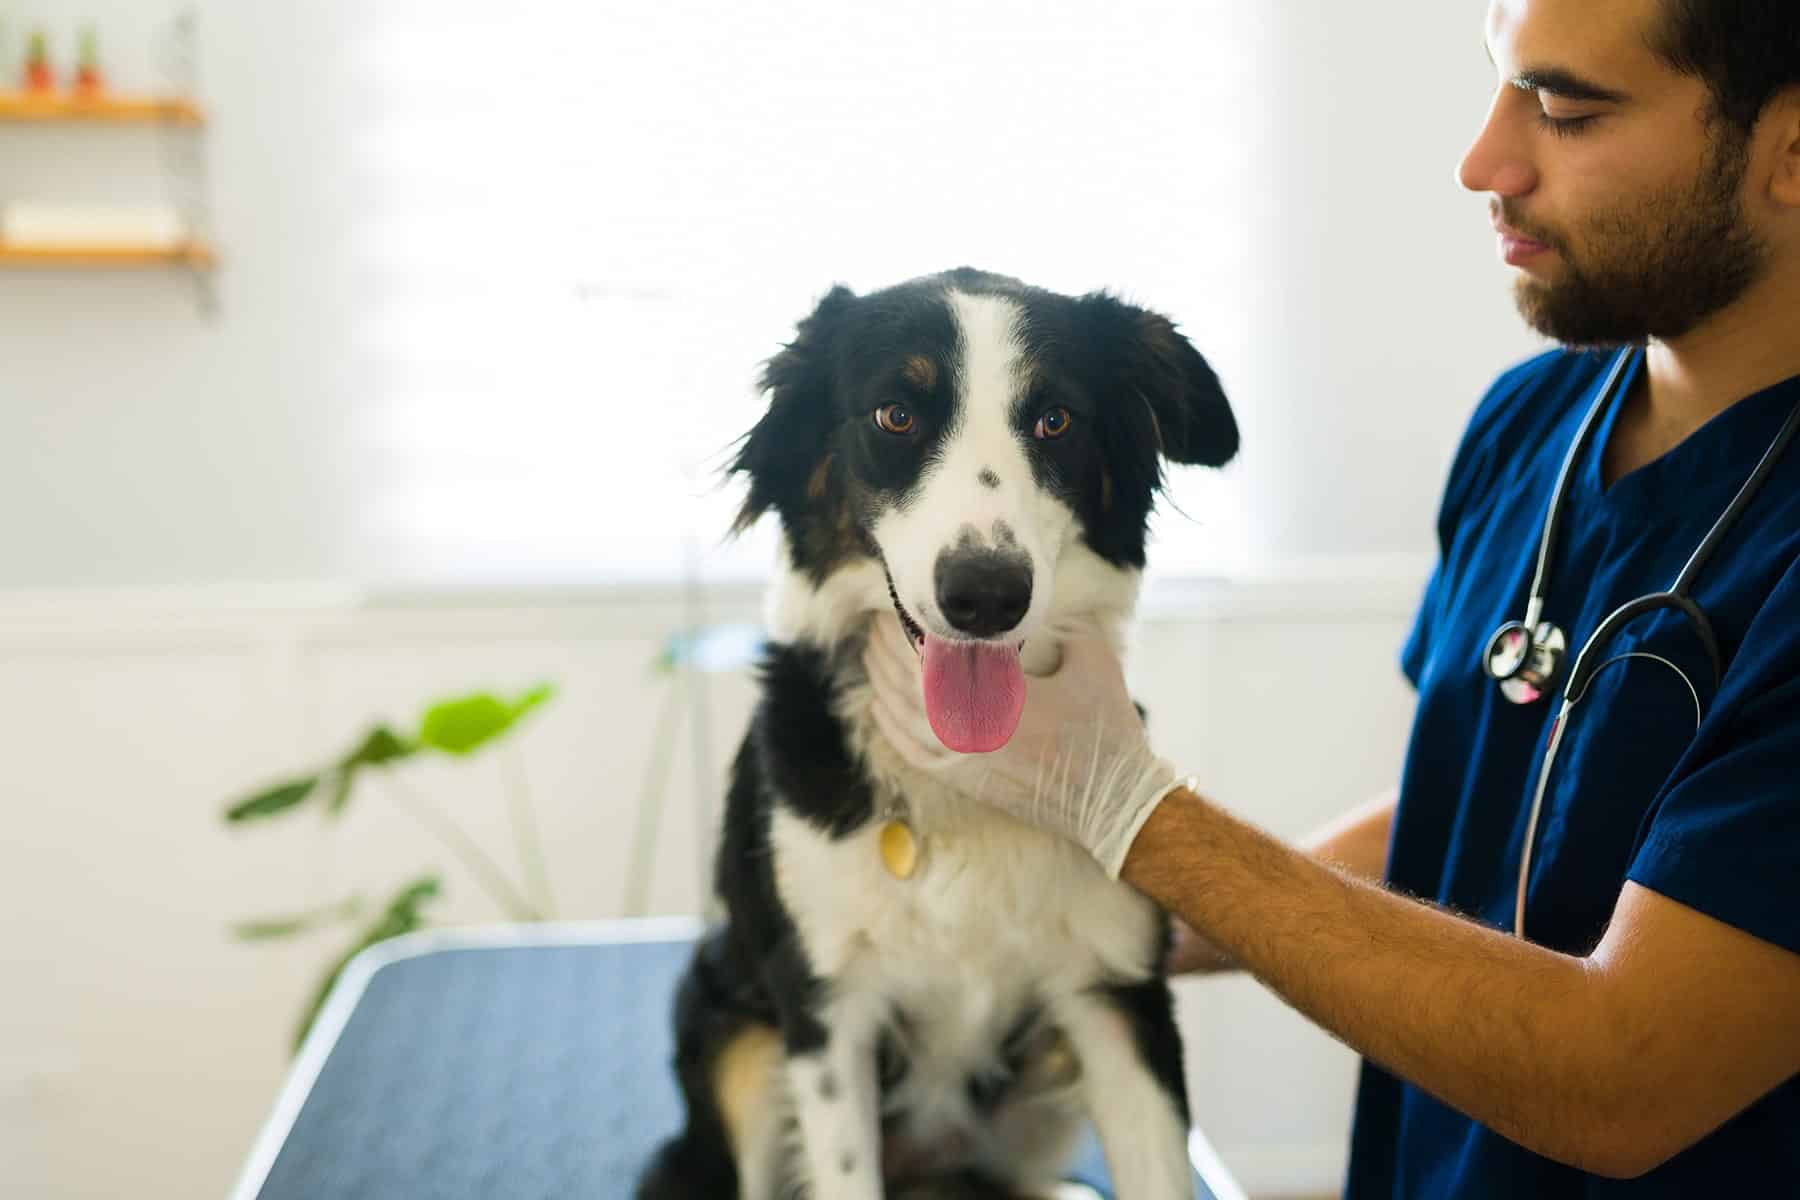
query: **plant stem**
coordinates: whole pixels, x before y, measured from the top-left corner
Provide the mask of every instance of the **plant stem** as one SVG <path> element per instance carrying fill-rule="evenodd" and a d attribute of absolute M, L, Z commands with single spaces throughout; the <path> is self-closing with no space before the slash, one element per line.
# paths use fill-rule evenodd
<path fill-rule="evenodd" d="M 410 815 L 436 837 L 463 862 L 496 903 L 512 918 L 519 921 L 537 921 L 543 918 L 511 883 L 497 865 L 461 827 L 436 808 L 418 797 L 402 784 L 394 770 L 383 770 L 384 774 L 394 794 Z"/>
<path fill-rule="evenodd" d="M 675 750 L 676 725 L 686 680 L 684 673 L 678 672 L 672 676 L 654 727 L 650 749 L 650 758 L 640 797 L 631 860 L 628 865 L 624 909 L 626 916 L 642 916 L 648 914 L 650 878 L 655 862 L 664 799 Z"/>
<path fill-rule="evenodd" d="M 550 885 L 541 839 L 530 801 L 521 757 L 515 745 L 503 746 L 502 765 L 508 798 L 508 810 L 522 866 L 535 894 L 536 903 L 545 917 L 553 916 L 556 908 Z"/>

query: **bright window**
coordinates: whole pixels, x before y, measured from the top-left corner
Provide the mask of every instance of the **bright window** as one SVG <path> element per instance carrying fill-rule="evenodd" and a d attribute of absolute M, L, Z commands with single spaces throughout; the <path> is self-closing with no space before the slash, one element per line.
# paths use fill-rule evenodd
<path fill-rule="evenodd" d="M 1265 57 L 1258 5 L 1215 3 L 775 3 L 525 4 L 436 0 L 367 6 L 350 68 L 369 115 L 353 155 L 362 210 L 355 257 L 371 288 L 355 348 L 372 381 L 355 435 L 360 553 L 378 574 L 436 581 L 575 582 L 606 578 L 672 578 L 699 563 L 709 577 L 759 573 L 772 553 L 769 528 L 735 546 L 720 545 L 738 494 L 716 482 L 731 443 L 759 414 L 754 376 L 819 294 L 836 281 L 863 290 L 970 263 L 1068 292 L 1106 287 L 1172 315 L 1227 377 L 1253 353 L 1242 296 L 1250 286 L 1251 143 L 1261 134 L 1254 85 Z M 1252 531 L 1230 476 L 1183 471 L 1175 500 L 1194 520 L 1163 518 L 1159 566 L 1200 571 L 1241 553 Z"/>

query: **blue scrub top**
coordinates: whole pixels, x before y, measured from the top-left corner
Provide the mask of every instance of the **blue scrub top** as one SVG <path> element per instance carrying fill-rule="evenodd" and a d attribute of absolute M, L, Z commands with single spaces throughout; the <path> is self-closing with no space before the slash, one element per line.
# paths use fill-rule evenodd
<path fill-rule="evenodd" d="M 1604 657 L 1642 649 L 1676 661 L 1699 688 L 1705 715 L 1697 736 L 1688 690 L 1667 667 L 1633 658 L 1601 671 L 1570 721 L 1544 801 L 1528 890 L 1525 929 L 1530 940 L 1576 955 L 1596 945 L 1627 879 L 1774 944 L 1800 954 L 1800 438 L 1695 582 L 1694 595 L 1712 621 L 1727 668 L 1716 690 L 1703 648 L 1678 612 L 1648 613 L 1627 626 Z M 1479 405 L 1454 460 L 1438 519 L 1439 559 L 1400 659 L 1419 696 L 1388 856 L 1390 885 L 1510 932 L 1523 836 L 1554 705 L 1513 706 L 1480 668 L 1482 648 L 1501 623 L 1523 617 L 1547 506 L 1561 462 L 1611 365 L 1613 356 L 1554 350 L 1504 374 Z M 1791 1079 L 1702 1141 L 1636 1181 L 1603 1180 L 1537 1156 L 1376 1067 L 1363 1065 L 1346 1197 L 1636 1197 L 1800 1195 L 1800 1077 Z M 1572 654 L 1613 608 L 1644 593 L 1666 590 L 1765 451 L 1800 396 L 1800 377 L 1738 402 L 1658 460 L 1604 487 L 1600 461 L 1619 405 L 1612 404 L 1582 460 L 1574 465 L 1544 613 L 1568 633 Z"/>

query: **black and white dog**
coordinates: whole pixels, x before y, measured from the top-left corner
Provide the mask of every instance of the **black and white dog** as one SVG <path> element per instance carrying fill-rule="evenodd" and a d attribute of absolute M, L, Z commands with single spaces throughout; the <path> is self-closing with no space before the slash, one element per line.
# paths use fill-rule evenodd
<path fill-rule="evenodd" d="M 1180 1044 L 1160 963 L 1169 937 L 1166 916 L 1071 845 L 963 798 L 903 763 L 874 727 L 860 655 L 872 621 L 895 611 L 925 660 L 925 702 L 933 727 L 953 750 L 992 750 L 1010 737 L 1024 699 L 1023 673 L 1053 668 L 1059 626 L 1096 620 L 1116 638 L 1134 605 L 1162 460 L 1220 466 L 1236 453 L 1238 428 L 1212 369 L 1166 318 L 1099 293 L 1073 298 L 965 268 L 861 296 L 833 289 L 764 371 L 769 410 L 743 441 L 731 469 L 749 477 L 741 526 L 774 509 L 784 530 L 784 559 L 771 593 L 761 705 L 736 760 L 714 880 L 727 918 L 699 947 L 676 999 L 677 1068 L 687 1107 L 687 1127 L 659 1152 L 639 1186 L 642 1199 L 1044 1195 L 1056 1185 L 1085 1115 L 1095 1121 L 1121 1200 L 1191 1197 Z"/>

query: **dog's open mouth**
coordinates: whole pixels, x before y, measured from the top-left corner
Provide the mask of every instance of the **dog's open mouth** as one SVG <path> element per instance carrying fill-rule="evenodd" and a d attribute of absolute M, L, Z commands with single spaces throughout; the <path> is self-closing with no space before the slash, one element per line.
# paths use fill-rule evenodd
<path fill-rule="evenodd" d="M 891 601 L 902 626 L 914 648 L 922 653 L 926 638 L 926 634 L 920 625 L 914 620 L 901 603 L 891 574 L 884 565 L 883 569 Z"/>
<path fill-rule="evenodd" d="M 890 572 L 886 575 L 892 604 L 907 636 L 922 659 L 925 709 L 932 730 L 947 748 L 962 753 L 988 753 L 1006 746 L 1016 729 L 1026 700 L 1020 643 L 943 639 L 927 632 L 900 601 Z"/>

